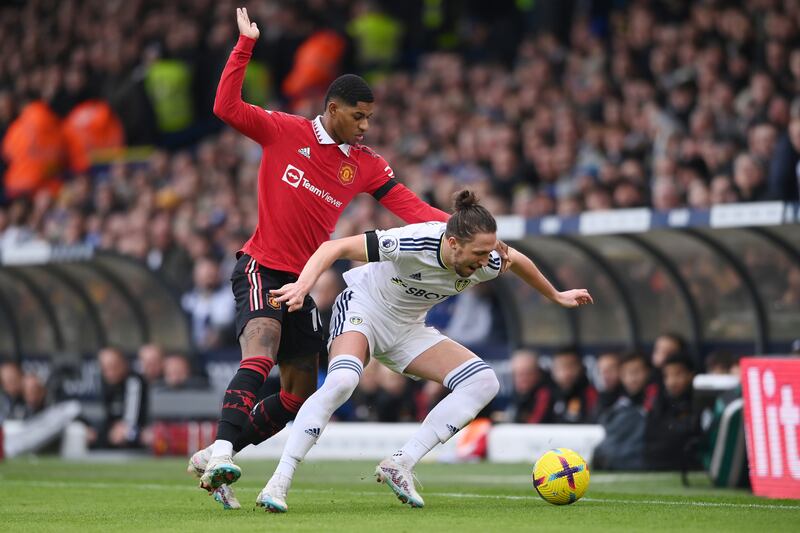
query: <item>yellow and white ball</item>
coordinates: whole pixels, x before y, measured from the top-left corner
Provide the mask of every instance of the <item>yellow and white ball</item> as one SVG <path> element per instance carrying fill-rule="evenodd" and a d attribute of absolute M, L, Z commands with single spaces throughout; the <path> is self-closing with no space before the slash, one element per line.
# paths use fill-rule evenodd
<path fill-rule="evenodd" d="M 556 448 L 545 453 L 537 460 L 533 468 L 533 485 L 538 494 L 549 503 L 556 505 L 566 505 L 574 503 L 584 495 L 589 486 L 590 474 L 588 466 L 582 457 L 572 450 L 564 448 Z"/>

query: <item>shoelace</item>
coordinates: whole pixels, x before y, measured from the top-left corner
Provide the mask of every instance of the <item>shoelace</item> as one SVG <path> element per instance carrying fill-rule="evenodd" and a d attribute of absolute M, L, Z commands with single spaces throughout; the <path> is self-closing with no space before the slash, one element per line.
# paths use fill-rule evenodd
<path fill-rule="evenodd" d="M 398 463 L 395 463 L 399 466 L 405 470 L 407 470 L 410 472 L 412 479 L 412 484 L 413 482 L 415 488 L 419 488 L 420 490 L 424 489 L 424 487 L 418 477 L 415 471 L 402 466 Z"/>
<path fill-rule="evenodd" d="M 421 490 L 425 488 L 417 476 L 415 471 L 409 469 L 405 469 L 410 471 L 411 475 L 415 488 L 419 487 Z M 370 478 L 374 478 L 373 472 L 368 474 L 362 474 L 361 479 L 364 480 Z M 399 463 L 398 466 L 402 466 Z"/>

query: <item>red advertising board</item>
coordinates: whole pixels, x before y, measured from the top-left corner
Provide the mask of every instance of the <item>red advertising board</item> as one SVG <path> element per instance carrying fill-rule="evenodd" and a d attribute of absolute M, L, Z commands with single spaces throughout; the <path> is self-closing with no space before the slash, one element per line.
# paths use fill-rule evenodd
<path fill-rule="evenodd" d="M 203 422 L 155 422 L 152 427 L 152 451 L 156 456 L 169 455 L 186 456 L 213 443 L 215 439 L 217 425 L 217 421 L 205 421 Z"/>
<path fill-rule="evenodd" d="M 800 441 L 800 358 L 743 358 L 741 362 L 741 379 L 743 390 L 746 437 L 750 479 L 755 495 L 777 498 L 800 498 L 800 452 L 798 448 Z"/>

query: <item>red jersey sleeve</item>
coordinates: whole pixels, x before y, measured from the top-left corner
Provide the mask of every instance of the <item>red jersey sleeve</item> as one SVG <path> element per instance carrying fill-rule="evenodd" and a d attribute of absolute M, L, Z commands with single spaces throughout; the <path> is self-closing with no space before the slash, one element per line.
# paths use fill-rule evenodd
<path fill-rule="evenodd" d="M 380 199 L 380 203 L 402 219 L 408 224 L 435 221 L 446 222 L 449 218 L 448 214 L 438 209 L 431 206 L 423 201 L 404 185 L 397 183 Z"/>
<path fill-rule="evenodd" d="M 230 55 L 221 76 L 217 91 L 213 109 L 214 114 L 233 128 L 262 145 L 267 145 L 280 136 L 284 114 L 265 110 L 242 101 L 241 92 L 247 66 L 256 41 L 240 34 L 239 40 Z"/>
<path fill-rule="evenodd" d="M 380 203 L 408 224 L 435 221 L 446 222 L 449 218 L 448 214 L 431 206 L 423 201 L 410 190 L 395 179 L 394 174 L 390 166 L 382 157 L 377 156 L 373 178 L 369 183 L 366 191 L 373 195 Z"/>

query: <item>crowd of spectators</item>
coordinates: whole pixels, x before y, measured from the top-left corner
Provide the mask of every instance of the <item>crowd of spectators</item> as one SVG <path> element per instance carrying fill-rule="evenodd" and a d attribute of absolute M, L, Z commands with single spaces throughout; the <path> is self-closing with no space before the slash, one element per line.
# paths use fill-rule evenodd
<path fill-rule="evenodd" d="M 321 111 L 320 91 L 339 71 L 357 71 L 370 78 L 378 106 L 366 140 L 391 163 L 397 177 L 431 204 L 448 209 L 453 191 L 467 185 L 477 190 L 492 213 L 534 216 L 642 206 L 664 209 L 772 199 L 797 201 L 800 148 L 800 0 L 574 2 L 556 10 L 546 2 L 442 2 L 438 3 L 311 0 L 304 2 L 263 1 L 247 7 L 262 31 L 244 89 L 247 101 L 312 117 Z M 256 182 L 261 150 L 241 135 L 225 128 L 211 113 L 217 79 L 236 37 L 234 1 L 187 0 L 165 4 L 153 1 L 34 0 L 0 6 L 0 115 L 4 184 L 0 193 L 0 249 L 34 241 L 95 246 L 138 258 L 183 293 L 182 305 L 191 318 L 194 347 L 206 350 L 233 343 L 232 300 L 228 285 L 235 254 L 257 223 Z M 645 451 L 652 428 L 647 413 L 679 408 L 680 389 L 671 390 L 658 371 L 672 359 L 654 355 L 652 361 L 606 353 L 597 360 L 599 391 L 590 382 L 578 355 L 566 349 L 544 370 L 534 352 L 520 352 L 512 359 L 514 391 L 510 409 L 496 416 L 521 421 L 616 423 L 632 410 L 642 414 Z M 348 418 L 382 419 L 381 410 L 364 406 L 392 405 L 391 416 L 401 420 L 420 419 L 444 392 L 434 387 L 417 389 L 377 370 L 367 372 Z M 203 385 L 185 355 L 166 355 L 148 345 L 139 352 L 140 371 L 150 386 Z M 339 222 L 338 236 L 400 223 L 370 198 L 357 198 Z M 314 79 L 304 58 L 322 42 L 339 46 L 323 76 Z M 32 382 L 10 396 L 18 413 L 36 409 L 36 385 Z M 332 272 L 314 292 L 323 311 L 341 287 L 341 279 Z M 492 329 L 481 321 L 459 327 L 457 301 L 451 312 L 453 338 Z M 486 302 L 476 293 L 460 305 L 492 317 Z M 649 376 L 643 390 L 633 376 L 645 362 Z"/>
<path fill-rule="evenodd" d="M 687 352 L 685 342 L 677 334 L 663 333 L 657 340 L 649 357 L 636 351 L 620 354 L 611 352 L 598 355 L 594 362 L 594 372 L 590 375 L 577 353 L 571 349 L 558 350 L 549 361 L 549 372 L 545 370 L 536 353 L 529 350 L 518 350 L 512 356 L 511 364 L 513 389 L 508 407 L 492 414 L 495 420 L 522 423 L 596 423 L 603 426 L 606 435 L 593 454 L 596 468 L 623 470 L 674 470 L 697 467 L 697 459 L 691 448 L 701 435 L 700 415 L 692 400 L 692 380 L 696 371 L 694 362 Z M 709 372 L 729 374 L 734 372 L 735 361 L 729 354 L 715 353 L 705 362 Z"/>
<path fill-rule="evenodd" d="M 625 2 L 613 9 L 598 1 L 565 10 L 566 32 L 550 31 L 528 22 L 535 13 L 519 12 L 512 2 L 494 3 L 491 17 L 475 2 L 444 6 L 448 23 L 421 27 L 421 6 L 322 0 L 305 3 L 258 2 L 250 13 L 265 30 L 253 61 L 265 71 L 263 83 L 246 86 L 245 97 L 274 108 L 285 108 L 310 117 L 322 111 L 316 91 L 301 99 L 287 97 L 285 86 L 308 39 L 327 28 L 349 43 L 336 68 L 371 73 L 378 106 L 367 140 L 391 163 L 398 178 L 438 207 L 448 208 L 452 191 L 467 185 L 477 189 L 495 214 L 572 215 L 587 210 L 647 206 L 659 209 L 767 199 L 798 200 L 796 164 L 800 145 L 800 51 L 797 47 L 800 1 Z M 164 5 L 143 0 L 120 3 L 39 0 L 3 8 L 0 67 L 0 135 L 9 136 L 31 101 L 49 107 L 56 123 L 85 101 L 105 101 L 123 128 L 126 143 L 162 146 L 135 166 L 115 158 L 103 168 L 70 167 L 54 176 L 58 181 L 18 190 L 14 184 L 16 150 L 5 143 L 7 207 L 0 208 L 0 232 L 7 243 L 34 238 L 63 243 L 89 243 L 145 259 L 151 267 L 167 271 L 183 289 L 189 289 L 185 271 L 205 256 L 224 257 L 239 246 L 256 224 L 255 183 L 260 152 L 240 135 L 224 130 L 211 113 L 216 81 L 236 36 L 232 2 L 187 1 Z M 397 222 L 367 199 L 357 199 L 339 225 L 341 235 Z M 382 58 L 371 57 L 371 23 L 377 20 L 394 28 Z M 181 84 L 161 70 L 180 63 Z"/>
<path fill-rule="evenodd" d="M 506 371 L 499 374 L 508 378 L 498 397 L 479 415 L 487 423 L 556 424 L 600 424 L 606 435 L 594 450 L 594 467 L 605 470 L 677 470 L 698 468 L 699 452 L 703 450 L 702 406 L 693 398 L 692 379 L 700 369 L 687 351 L 687 343 L 676 333 L 660 334 L 648 356 L 636 350 L 624 353 L 606 352 L 589 359 L 581 358 L 574 348 L 566 347 L 544 356 L 525 348 L 513 351 Z M 159 345 L 144 345 L 132 359 L 111 346 L 97 352 L 100 414 L 91 420 L 79 415 L 87 428 L 87 444 L 94 449 L 159 449 L 166 433 L 183 439 L 186 419 L 167 418 L 167 425 L 152 411 L 165 408 L 150 401 L 153 394 L 187 392 L 204 395 L 220 395 L 200 369 L 185 354 L 165 352 Z M 439 383 L 411 381 L 373 361 L 366 368 L 353 397 L 334 413 L 334 420 L 350 422 L 419 422 L 450 392 Z M 59 380 L 46 380 L 30 366 L 26 372 L 17 362 L 0 362 L 0 419 L 29 421 L 66 397 L 55 386 Z M 712 351 L 703 360 L 704 373 L 739 376 L 738 359 L 727 351 Z M 273 375 L 265 385 L 264 392 L 280 386 Z M 800 340 L 791 349 L 800 354 Z M 172 452 L 183 453 L 179 446 Z"/>
<path fill-rule="evenodd" d="M 250 14 L 264 30 L 252 62 L 244 97 L 260 105 L 286 109 L 311 117 L 321 111 L 318 86 L 292 92 L 307 42 L 325 31 L 336 33 L 346 44 L 331 73 L 353 69 L 371 77 L 378 106 L 367 140 L 391 163 L 397 177 L 433 205 L 448 209 L 453 191 L 465 186 L 475 188 L 495 215 L 572 215 L 588 210 L 644 206 L 660 209 L 766 199 L 797 200 L 797 167 L 800 144 L 800 47 L 800 1 L 743 1 L 585 3 L 551 13 L 545 7 L 521 8 L 512 2 L 442 3 L 439 22 L 427 18 L 418 3 L 320 1 L 310 2 L 258 2 Z M 213 348 L 230 337 L 231 306 L 221 304 L 236 252 L 257 224 L 256 183 L 260 150 L 243 136 L 225 128 L 211 113 L 217 79 L 236 37 L 234 2 L 185 1 L 173 3 L 40 0 L 2 7 L 0 43 L 0 135 L 4 135 L 6 199 L 0 205 L 0 245 L 13 246 L 33 240 L 101 247 L 140 259 L 184 293 L 183 305 L 192 316 L 194 341 L 199 349 Z M 44 165 L 25 164 L 32 151 L 45 157 L 52 150 L 24 150 L 20 161 L 12 138 L 15 124 L 31 127 L 23 137 L 36 142 L 38 128 L 49 132 L 85 102 L 104 102 L 109 113 L 83 114 L 102 121 L 79 141 L 64 141 L 65 153 Z M 97 148 L 90 137 L 105 130 L 107 117 L 119 122 L 127 145 L 155 145 L 150 155 L 107 159 L 104 165 L 71 165 L 71 153 Z M 340 220 L 338 236 L 400 223 L 370 198 L 357 198 Z M 27 189 L 16 182 L 18 169 L 26 176 L 47 167 L 49 174 Z M 30 102 L 44 107 L 47 120 L 25 119 Z"/>
<path fill-rule="evenodd" d="M 24 373 L 21 366 L 16 362 L 3 360 L 0 364 L 0 419 L 5 418 L 26 419 L 34 416 L 42 411 L 45 407 L 46 393 L 45 386 L 39 377 L 33 373 Z"/>

